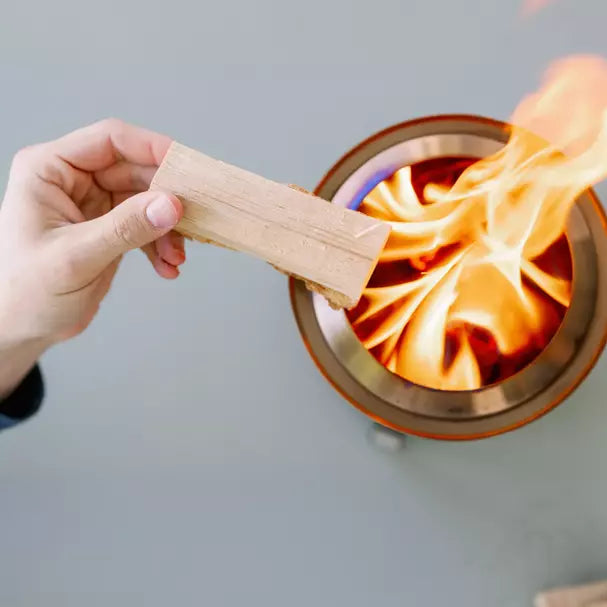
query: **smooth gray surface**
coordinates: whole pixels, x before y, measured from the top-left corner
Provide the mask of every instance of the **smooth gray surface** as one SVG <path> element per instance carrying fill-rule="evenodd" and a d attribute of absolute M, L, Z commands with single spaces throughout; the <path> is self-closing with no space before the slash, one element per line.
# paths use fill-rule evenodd
<path fill-rule="evenodd" d="M 260 262 L 214 248 L 192 245 L 182 279 L 170 285 L 156 278 L 139 253 L 128 258 L 97 320 L 84 336 L 49 353 L 44 362 L 49 397 L 36 420 L 0 436 L 0 605 L 13 606 L 181 605 L 348 606 L 388 605 L 485 607 L 529 605 L 537 589 L 607 577 L 607 419 L 605 358 L 572 399 L 545 418 L 512 434 L 477 443 L 450 444 L 412 439 L 402 452 L 387 454 L 374 450 L 366 440 L 368 422 L 334 393 L 309 361 L 292 320 L 284 278 Z M 11 155 L 18 148 L 111 114 L 165 132 L 208 153 L 276 179 L 312 187 L 336 158 L 360 139 L 393 122 L 437 112 L 474 112 L 505 119 L 520 97 L 535 86 L 548 60 L 573 51 L 607 52 L 605 0 L 561 0 L 526 24 L 517 19 L 518 0 L 382 0 L 351 2 L 268 0 L 86 3 L 78 0 L 3 3 L 0 25 L 0 180 L 3 184 Z"/>

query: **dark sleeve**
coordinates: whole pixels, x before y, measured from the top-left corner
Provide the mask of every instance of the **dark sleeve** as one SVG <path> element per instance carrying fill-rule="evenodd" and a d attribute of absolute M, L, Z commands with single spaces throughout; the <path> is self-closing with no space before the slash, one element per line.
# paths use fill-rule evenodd
<path fill-rule="evenodd" d="M 2 401 L 0 401 L 0 430 L 13 426 L 27 419 L 37 412 L 42 402 L 44 395 L 44 382 L 38 365 L 35 365 L 14 392 Z"/>

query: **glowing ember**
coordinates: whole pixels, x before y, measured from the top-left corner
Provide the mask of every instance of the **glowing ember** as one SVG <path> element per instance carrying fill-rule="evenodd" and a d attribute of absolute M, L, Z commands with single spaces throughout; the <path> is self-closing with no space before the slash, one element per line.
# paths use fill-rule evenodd
<path fill-rule="evenodd" d="M 566 219 L 577 197 L 588 187 L 607 176 L 607 63 L 592 57 L 577 57 L 557 63 L 548 73 L 542 90 L 522 102 L 515 112 L 509 141 L 501 151 L 485 159 L 442 158 L 403 168 L 371 190 L 361 204 L 360 211 L 390 222 L 394 229 L 360 304 L 347 315 L 359 339 L 387 369 L 417 384 L 444 390 L 472 390 L 508 377 L 532 361 L 554 335 L 570 302 L 572 277 L 570 255 L 565 235 Z"/>

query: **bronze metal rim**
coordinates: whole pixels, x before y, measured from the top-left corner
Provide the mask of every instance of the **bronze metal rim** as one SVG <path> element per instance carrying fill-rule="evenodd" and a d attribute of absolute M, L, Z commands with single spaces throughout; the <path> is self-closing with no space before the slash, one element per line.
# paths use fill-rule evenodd
<path fill-rule="evenodd" d="M 604 347 L 607 337 L 607 271 L 598 260 L 607 258 L 607 233 L 605 215 L 593 191 L 588 190 L 579 200 L 571 216 L 567 229 L 574 265 L 573 300 L 560 328 L 546 349 L 527 367 L 499 384 L 471 392 L 444 392 L 415 385 L 389 372 L 369 354 L 355 336 L 343 313 L 331 310 L 322 298 L 309 292 L 298 281 L 290 280 L 291 301 L 299 329 L 307 348 L 323 375 L 352 404 L 378 423 L 402 432 L 438 439 L 471 439 L 487 437 L 520 427 L 555 407 L 577 387 L 594 365 Z M 396 125 L 378 133 L 357 146 L 332 167 L 316 189 L 318 195 L 336 204 L 347 205 L 373 176 L 419 160 L 448 155 L 484 156 L 496 150 L 508 139 L 508 124 L 480 117 L 460 115 L 445 115 L 425 118 Z"/>

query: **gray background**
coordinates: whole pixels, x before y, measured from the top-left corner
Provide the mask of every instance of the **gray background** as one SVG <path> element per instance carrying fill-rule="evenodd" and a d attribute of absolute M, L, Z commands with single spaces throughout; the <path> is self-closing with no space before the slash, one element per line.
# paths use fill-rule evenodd
<path fill-rule="evenodd" d="M 49 396 L 35 420 L 0 436 L 0 604 L 9 606 L 194 605 L 336 606 L 398 605 L 525 606 L 538 589 L 607 577 L 607 448 L 606 371 L 605 360 L 567 403 L 543 419 L 512 434 L 477 443 L 451 444 L 413 439 L 402 453 L 379 453 L 364 439 L 368 420 L 345 404 L 321 378 L 304 350 L 291 315 L 284 277 L 253 259 L 209 247 L 191 246 L 181 280 L 172 284 L 156 278 L 140 253 L 129 256 L 97 320 L 83 336 L 50 352 L 43 361 Z M 520 97 L 534 87 L 550 59 L 577 51 L 607 52 L 607 4 L 602 0 L 560 0 L 527 23 L 518 19 L 519 0 L 376 0 L 356 3 L 315 0 L 133 1 L 25 0 L 3 4 L 0 25 L 0 181 L 4 182 L 13 151 L 111 114 L 164 132 L 206 152 L 276 179 L 311 187 L 342 153 L 365 136 L 392 123 L 435 112 L 471 112 L 506 119 Z"/>

